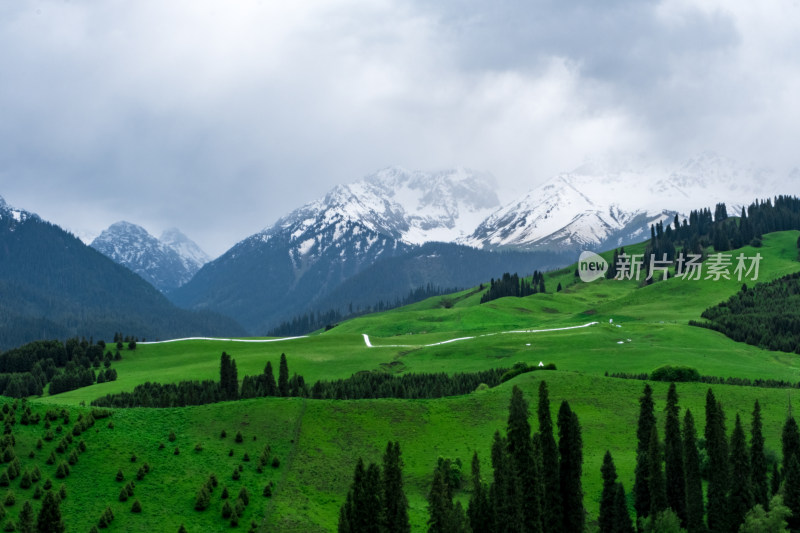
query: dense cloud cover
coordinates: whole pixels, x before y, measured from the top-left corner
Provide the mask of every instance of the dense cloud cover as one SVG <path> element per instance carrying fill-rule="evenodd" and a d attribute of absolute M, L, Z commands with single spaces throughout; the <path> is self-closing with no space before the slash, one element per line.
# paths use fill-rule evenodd
<path fill-rule="evenodd" d="M 34 0 L 0 3 L 0 193 L 7 201 L 77 231 L 98 231 L 121 218 L 141 224 L 155 234 L 176 225 L 214 255 L 339 183 L 348 182 L 391 164 L 430 170 L 460 165 L 492 172 L 505 189 L 523 191 L 594 156 L 646 154 L 672 160 L 708 150 L 782 169 L 795 165 L 800 114 L 795 95 L 800 94 L 800 8 L 797 2 L 691 1 L 480 1 L 318 0 L 291 2 L 202 0 L 114 2 Z"/>

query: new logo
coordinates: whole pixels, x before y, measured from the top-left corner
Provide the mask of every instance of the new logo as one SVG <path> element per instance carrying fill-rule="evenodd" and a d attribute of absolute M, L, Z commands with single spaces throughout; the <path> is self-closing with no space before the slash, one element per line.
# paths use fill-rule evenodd
<path fill-rule="evenodd" d="M 603 277 L 608 269 L 608 263 L 602 256 L 590 251 L 585 251 L 580 254 L 578 265 L 578 271 L 580 279 L 585 282 L 591 282 Z"/>

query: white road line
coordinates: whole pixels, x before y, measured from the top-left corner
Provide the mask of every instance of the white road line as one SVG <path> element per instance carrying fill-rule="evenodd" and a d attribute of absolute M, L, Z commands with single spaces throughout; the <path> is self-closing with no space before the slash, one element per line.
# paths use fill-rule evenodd
<path fill-rule="evenodd" d="M 298 339 L 307 338 L 307 336 L 297 336 L 293 337 L 286 337 L 271 339 L 244 339 L 222 338 L 198 337 L 193 337 L 174 339 L 159 341 L 154 341 L 142 342 L 136 343 L 145 345 L 178 342 L 192 340 L 198 340 L 219 341 L 232 342 L 255 343 L 263 343 L 278 342 Z"/>
<path fill-rule="evenodd" d="M 365 343 L 368 348 L 391 348 L 406 347 L 410 348 L 417 347 L 428 347 L 437 346 L 454 342 L 495 335 L 500 334 L 514 334 L 535 333 L 559 331 L 563 331 L 584 328 L 599 324 L 600 323 L 595 321 L 581 325 L 559 328 L 555 328 L 532 330 L 515 330 L 496 333 L 491 333 L 475 336 L 456 338 L 431 344 L 419 345 L 385 345 L 373 346 L 367 334 L 362 334 L 364 338 Z"/>

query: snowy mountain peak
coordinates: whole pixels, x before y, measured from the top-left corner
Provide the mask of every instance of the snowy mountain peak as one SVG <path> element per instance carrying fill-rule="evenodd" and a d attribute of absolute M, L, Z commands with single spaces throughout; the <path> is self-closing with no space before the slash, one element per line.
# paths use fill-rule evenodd
<path fill-rule="evenodd" d="M 211 257 L 206 253 L 193 241 L 184 234 L 177 228 L 169 228 L 162 233 L 159 239 L 162 243 L 168 246 L 177 252 L 185 260 L 195 265 L 198 269 L 211 260 Z"/>
<path fill-rule="evenodd" d="M 291 238 L 306 241 L 304 234 L 320 234 L 324 228 L 335 227 L 334 235 L 344 235 L 347 226 L 358 225 L 370 231 L 410 244 L 420 244 L 430 241 L 453 241 L 468 234 L 484 218 L 500 205 L 494 189 L 495 183 L 491 175 L 460 168 L 436 172 L 409 171 L 401 167 L 389 167 L 349 184 L 336 186 L 323 197 L 294 211 L 263 232 L 264 240 L 277 233 L 289 232 Z"/>
<path fill-rule="evenodd" d="M 163 242 L 155 237 L 142 227 L 123 220 L 111 225 L 92 241 L 91 246 L 118 263 L 138 274 L 161 291 L 171 290 L 187 282 L 207 260 L 207 255 L 194 243 L 177 230 L 169 230 L 165 233 L 169 241 Z"/>
<path fill-rule="evenodd" d="M 502 207 L 481 223 L 473 233 L 460 242 L 480 247 L 529 249 L 544 248 L 578 248 L 585 247 L 606 248 L 647 237 L 648 225 L 671 217 L 675 212 L 682 213 L 724 202 L 732 212 L 765 194 L 797 193 L 799 188 L 797 180 L 779 180 L 772 170 L 744 165 L 708 151 L 682 162 L 669 164 L 644 158 L 618 159 L 609 158 L 588 161 L 570 172 L 559 174 L 519 199 Z"/>
<path fill-rule="evenodd" d="M 38 218 L 38 216 L 25 210 L 15 209 L 6 202 L 2 196 L 0 196 L 0 220 L 7 218 L 13 219 L 16 222 L 22 222 L 30 218 Z"/>

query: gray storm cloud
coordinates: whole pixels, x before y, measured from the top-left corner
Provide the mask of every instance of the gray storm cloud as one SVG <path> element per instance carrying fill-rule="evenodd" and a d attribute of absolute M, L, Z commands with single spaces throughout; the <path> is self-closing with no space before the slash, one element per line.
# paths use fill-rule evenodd
<path fill-rule="evenodd" d="M 772 166 L 795 165 L 800 112 L 794 98 L 800 88 L 798 7 L 785 2 L 557 2 L 363 2 L 346 0 L 295 2 L 150 1 L 106 3 L 46 1 L 0 4 L 0 194 L 10 202 L 74 230 L 97 231 L 119 219 L 133 220 L 154 232 L 177 225 L 214 255 L 332 187 L 391 164 L 430 169 L 461 165 L 492 172 L 506 189 L 524 190 L 591 157 L 645 153 L 664 158 L 684 157 L 707 149 Z"/>

